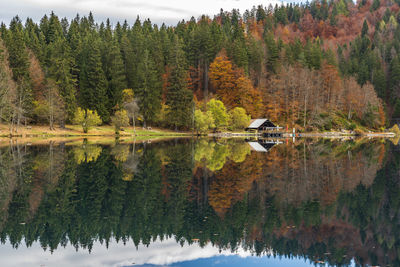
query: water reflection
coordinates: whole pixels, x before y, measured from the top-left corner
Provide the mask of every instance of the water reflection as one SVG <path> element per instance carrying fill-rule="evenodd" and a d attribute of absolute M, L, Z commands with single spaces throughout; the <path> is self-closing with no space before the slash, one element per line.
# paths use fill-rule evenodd
<path fill-rule="evenodd" d="M 350 265 L 353 258 L 356 264 L 399 265 L 398 239 L 400 198 L 399 177 L 399 156 L 391 142 L 379 140 L 298 140 L 294 143 L 249 142 L 231 139 L 209 140 L 180 139 L 160 142 L 128 144 L 119 142 L 108 145 L 98 145 L 85 141 L 77 144 L 51 142 L 45 145 L 12 145 L 0 147 L 0 238 L 3 244 L 11 245 L 24 256 L 26 246 L 34 248 L 38 245 L 51 252 L 60 253 L 70 246 L 79 251 L 85 249 L 94 253 L 102 245 L 112 251 L 116 242 L 130 246 L 153 245 L 168 238 L 177 244 L 204 248 L 203 252 L 210 248 L 231 253 L 240 252 L 258 255 L 278 255 L 304 258 L 312 262 L 325 262 L 331 265 Z M 260 145 L 268 153 L 259 153 Z M 6 251 L 7 245 L 3 245 L 0 250 Z"/>

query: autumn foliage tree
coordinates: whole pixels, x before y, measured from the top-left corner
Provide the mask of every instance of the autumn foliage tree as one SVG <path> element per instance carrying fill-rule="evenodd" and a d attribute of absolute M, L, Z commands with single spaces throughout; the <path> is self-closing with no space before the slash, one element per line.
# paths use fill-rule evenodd
<path fill-rule="evenodd" d="M 220 56 L 216 57 L 214 61 L 211 63 L 209 72 L 210 82 L 217 95 L 228 108 L 241 107 L 245 108 L 250 113 L 252 117 L 258 117 L 262 111 L 262 104 L 261 95 L 258 89 L 254 88 L 248 77 L 244 74 L 243 70 L 238 68 L 228 59 L 223 52 Z"/>

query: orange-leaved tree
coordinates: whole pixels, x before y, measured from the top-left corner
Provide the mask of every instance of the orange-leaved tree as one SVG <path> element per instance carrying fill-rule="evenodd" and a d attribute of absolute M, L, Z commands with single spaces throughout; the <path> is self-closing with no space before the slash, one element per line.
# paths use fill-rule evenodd
<path fill-rule="evenodd" d="M 210 83 L 216 94 L 229 109 L 236 107 L 244 107 L 252 117 L 258 117 L 262 112 L 262 98 L 259 90 L 253 86 L 249 78 L 245 74 L 243 70 L 235 66 L 226 56 L 223 51 L 220 56 L 216 57 L 215 60 L 211 63 L 209 71 Z"/>

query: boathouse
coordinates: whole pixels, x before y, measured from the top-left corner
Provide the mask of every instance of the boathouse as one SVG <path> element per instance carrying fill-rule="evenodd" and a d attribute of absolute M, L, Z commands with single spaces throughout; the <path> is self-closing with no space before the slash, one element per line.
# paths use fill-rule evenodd
<path fill-rule="evenodd" d="M 269 120 L 264 118 L 265 119 L 258 119 L 252 120 L 250 124 L 246 129 L 246 131 L 257 132 L 277 131 L 278 129 L 282 129 L 283 128 L 276 125 Z"/>

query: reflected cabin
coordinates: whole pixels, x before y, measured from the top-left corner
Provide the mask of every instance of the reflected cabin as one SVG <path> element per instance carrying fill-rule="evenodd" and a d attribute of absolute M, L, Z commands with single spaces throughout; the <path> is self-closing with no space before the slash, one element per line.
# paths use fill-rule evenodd
<path fill-rule="evenodd" d="M 254 119 L 256 120 L 252 120 L 250 124 L 246 129 L 246 131 L 250 132 L 261 133 L 271 133 L 271 132 L 275 133 L 279 131 L 283 127 L 280 127 L 271 122 L 269 119 Z"/>

